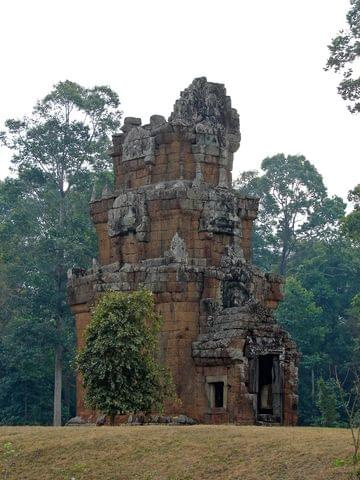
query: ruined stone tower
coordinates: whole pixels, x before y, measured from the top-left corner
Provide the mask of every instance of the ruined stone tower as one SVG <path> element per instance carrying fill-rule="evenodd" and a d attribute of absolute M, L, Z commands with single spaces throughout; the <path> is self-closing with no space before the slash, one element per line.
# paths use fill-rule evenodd
<path fill-rule="evenodd" d="M 206 78 L 197 78 L 181 93 L 168 120 L 158 115 L 152 115 L 150 124 L 142 126 L 139 118 L 126 118 L 120 134 L 114 136 L 112 152 L 115 176 L 114 191 L 103 190 L 101 198 L 92 198 L 90 208 L 99 243 L 99 258 L 90 270 L 74 270 L 69 273 L 69 299 L 76 321 L 78 347 L 82 346 L 84 329 L 90 318 L 90 309 L 96 297 L 107 288 L 124 291 L 146 287 L 154 293 L 157 309 L 163 314 L 163 324 L 160 341 L 162 360 L 170 367 L 181 404 L 166 413 L 183 413 L 202 422 L 216 423 L 235 422 L 251 424 L 255 422 L 274 422 L 293 426 L 297 419 L 297 366 L 298 356 L 295 344 L 273 318 L 272 311 L 281 299 L 281 280 L 276 276 L 263 273 L 251 264 L 251 232 L 258 208 L 258 199 L 240 196 L 232 187 L 232 172 L 233 155 L 240 145 L 239 118 L 223 85 L 207 82 Z M 86 417 L 92 414 L 84 408 L 81 380 L 77 381 L 77 414 Z"/>

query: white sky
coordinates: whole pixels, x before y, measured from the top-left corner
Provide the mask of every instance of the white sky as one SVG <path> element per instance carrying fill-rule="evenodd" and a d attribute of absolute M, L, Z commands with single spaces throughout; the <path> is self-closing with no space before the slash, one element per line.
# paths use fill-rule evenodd
<path fill-rule="evenodd" d="M 205 76 L 211 81 L 224 83 L 240 116 L 242 142 L 234 164 L 234 177 L 242 170 L 258 168 L 263 158 L 281 152 L 288 154 L 304 154 L 320 171 L 331 194 L 346 196 L 348 190 L 360 182 L 359 141 L 359 117 L 350 114 L 336 90 L 339 78 L 333 73 L 322 71 L 328 55 L 327 45 L 340 28 L 345 27 L 345 14 L 349 7 L 349 0 L 136 0 L 50 0 L 1 0 L 0 5 L 1 84 L 0 93 L 0 130 L 5 119 L 30 113 L 35 102 L 47 94 L 58 81 L 68 79 L 89 87 L 105 83 L 119 93 L 125 116 L 140 116 L 146 124 L 151 114 L 169 115 L 180 91 L 189 85 L 194 77 Z M 3 148 L 0 152 L 0 177 L 7 175 L 10 154 Z"/>

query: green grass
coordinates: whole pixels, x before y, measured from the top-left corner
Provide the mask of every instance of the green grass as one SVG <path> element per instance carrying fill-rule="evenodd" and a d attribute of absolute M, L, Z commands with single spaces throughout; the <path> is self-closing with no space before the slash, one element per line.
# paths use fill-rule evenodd
<path fill-rule="evenodd" d="M 15 452 L 5 460 L 9 466 L 8 480 L 193 480 L 313 480 L 348 479 L 351 469 L 347 460 L 352 454 L 350 431 L 343 429 L 275 427 L 213 426 L 200 425 L 191 427 L 160 426 L 80 427 L 53 428 L 49 427 L 0 427 L 0 447 L 10 441 Z M 1 459 L 4 465 L 4 454 Z"/>

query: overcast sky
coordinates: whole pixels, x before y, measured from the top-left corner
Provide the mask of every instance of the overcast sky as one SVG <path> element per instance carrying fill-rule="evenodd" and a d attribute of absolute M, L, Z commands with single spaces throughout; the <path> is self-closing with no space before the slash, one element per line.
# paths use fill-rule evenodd
<path fill-rule="evenodd" d="M 189 85 L 194 77 L 205 76 L 211 81 L 224 83 L 235 107 L 239 111 L 242 140 L 234 165 L 235 176 L 242 170 L 259 168 L 262 159 L 280 152 L 305 155 L 323 175 L 330 193 L 343 196 L 360 181 L 359 142 L 360 117 L 352 116 L 335 90 L 339 79 L 334 73 L 322 71 L 328 55 L 327 45 L 340 28 L 344 27 L 350 0 L 136 0 L 60 0 L 1 0 L 0 5 L 1 82 L 0 95 L 0 121 L 30 113 L 35 102 L 47 94 L 57 81 L 68 79 L 89 87 L 102 84 L 108 85 L 119 94 L 125 116 L 140 116 L 146 124 L 151 114 L 169 115 L 180 91 Z M 0 152 L 0 174 L 3 178 L 8 173 L 9 155 L 3 148 Z"/>

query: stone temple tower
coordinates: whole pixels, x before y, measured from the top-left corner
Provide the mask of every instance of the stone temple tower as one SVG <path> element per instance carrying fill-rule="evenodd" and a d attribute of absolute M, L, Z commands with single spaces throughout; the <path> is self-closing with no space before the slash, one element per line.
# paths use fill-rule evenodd
<path fill-rule="evenodd" d="M 154 293 L 157 308 L 164 318 L 160 339 L 162 361 L 170 367 L 181 404 L 168 408 L 167 413 L 183 413 L 201 422 L 214 423 L 234 422 L 248 424 L 269 422 L 293 425 L 297 420 L 297 349 L 290 337 L 275 321 L 272 312 L 282 298 L 281 281 L 277 276 L 263 273 L 251 263 L 251 239 L 252 225 L 257 216 L 258 199 L 242 196 L 232 188 L 232 172 L 233 156 L 240 144 L 239 118 L 223 85 L 209 82 L 204 78 L 197 78 L 181 93 L 168 120 L 159 115 L 152 115 L 149 124 L 142 126 L 140 118 L 126 118 L 120 134 L 113 136 L 112 155 L 116 182 L 113 191 L 105 189 L 100 198 L 92 198 L 90 205 L 91 216 L 96 228 L 99 246 L 99 257 L 90 270 L 75 269 L 69 272 L 69 301 L 76 320 L 78 347 L 82 346 L 84 330 L 90 318 L 92 305 L 105 289 L 128 291 L 145 287 Z M 82 384 L 79 377 L 77 388 L 77 416 L 90 417 L 92 413 L 84 408 Z"/>

